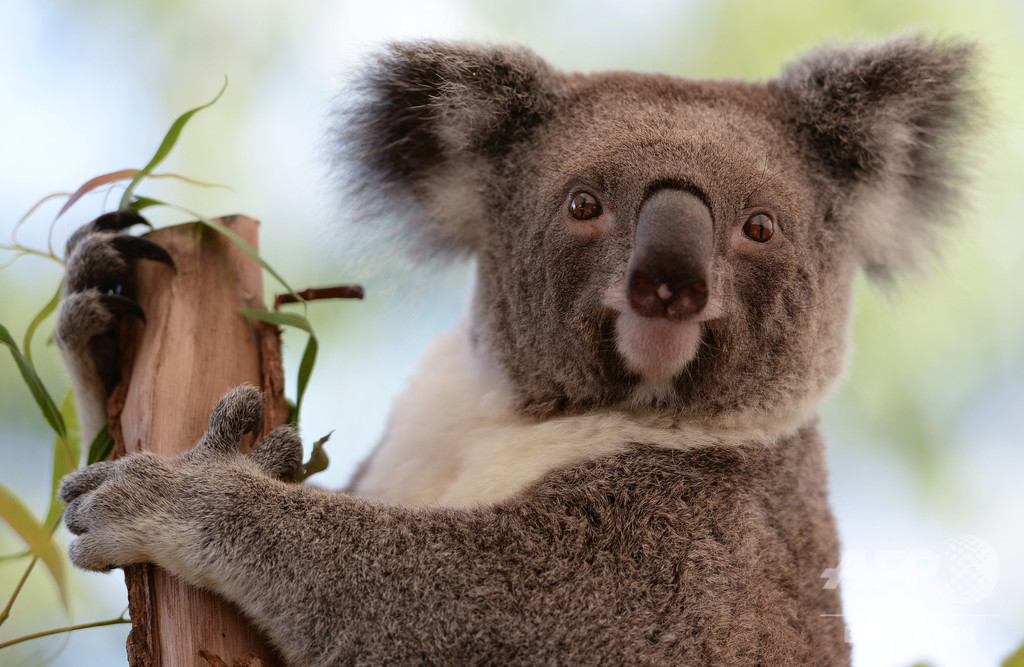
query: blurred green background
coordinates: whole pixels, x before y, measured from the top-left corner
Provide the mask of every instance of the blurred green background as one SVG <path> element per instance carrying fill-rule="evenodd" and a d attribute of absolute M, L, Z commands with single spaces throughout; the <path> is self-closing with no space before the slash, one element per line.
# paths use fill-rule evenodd
<path fill-rule="evenodd" d="M 943 238 L 944 260 L 886 296 L 860 285 L 850 373 L 822 412 L 830 446 L 833 499 L 845 550 L 844 596 L 857 665 L 996 665 L 1024 640 L 1024 428 L 1024 292 L 1020 280 L 1024 241 L 1016 216 L 1024 203 L 1024 5 L 1012 0 L 819 2 L 659 1 L 624 3 L 555 0 L 423 2 L 140 0 L 42 0 L 32 3 L 0 2 L 0 243 L 6 243 L 16 221 L 38 199 L 109 170 L 142 165 L 175 115 L 212 97 L 226 73 L 232 82 L 220 104 L 195 118 L 165 169 L 231 185 L 236 191 L 204 190 L 163 182 L 139 190 L 213 215 L 240 211 L 262 219 L 262 253 L 297 287 L 359 280 L 369 289 L 366 303 L 314 303 L 310 314 L 325 345 L 308 397 L 302 432 L 307 442 L 336 428 L 329 447 L 334 463 L 317 483 L 339 487 L 379 436 L 388 406 L 431 336 L 453 327 L 465 310 L 471 272 L 467 265 L 430 275 L 383 251 L 361 257 L 345 248 L 344 209 L 329 193 L 324 128 L 346 72 L 383 39 L 427 37 L 525 43 L 560 68 L 575 70 L 632 69 L 698 77 L 769 78 L 789 59 L 823 40 L 875 39 L 909 31 L 977 39 L 983 52 L 987 126 L 974 157 L 970 215 Z M 40 513 L 45 510 L 50 474 L 52 438 L 8 355 L 0 352 L 0 481 Z M 52 582 L 41 570 L 33 575 L 0 633 L 0 642 L 29 632 L 117 616 L 125 605 L 121 576 L 74 574 L 71 620 L 61 612 Z M 0 652 L 0 664 L 123 665 L 125 625 L 32 642 Z M 35 311 L 48 299 L 60 277 L 55 264 L 25 257 L 0 271 L 0 321 L 19 339 Z M 35 353 L 44 379 L 58 397 L 66 386 L 53 349 L 38 338 Z M 58 248 L 71 229 L 104 209 L 99 195 L 84 202 L 53 230 Z M 18 234 L 21 243 L 43 248 L 56 206 L 45 208 Z M 24 567 L 25 561 L 0 561 L 0 604 L 5 602 Z M 288 335 L 286 357 L 291 392 L 303 339 Z M 0 555 L 21 550 L 17 537 L 0 525 Z"/>

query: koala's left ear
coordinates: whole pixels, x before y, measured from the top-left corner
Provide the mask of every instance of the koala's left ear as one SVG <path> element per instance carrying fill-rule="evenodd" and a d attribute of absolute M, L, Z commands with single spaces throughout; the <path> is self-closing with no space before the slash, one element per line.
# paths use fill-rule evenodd
<path fill-rule="evenodd" d="M 357 189 L 346 188 L 371 217 L 386 213 L 402 225 L 401 236 L 412 241 L 413 250 L 429 255 L 469 252 L 477 249 L 502 195 L 494 174 L 515 144 L 528 140 L 532 131 L 552 113 L 560 75 L 527 49 L 425 41 L 393 44 L 373 60 L 361 76 L 358 99 L 341 110 L 336 128 L 338 161 L 350 171 L 344 178 Z"/>
<path fill-rule="evenodd" d="M 846 225 L 864 264 L 872 273 L 886 275 L 894 268 L 915 258 L 917 248 L 929 241 L 928 231 L 936 220 L 948 219 L 964 179 L 959 149 L 979 110 L 974 89 L 974 50 L 969 44 L 933 42 L 918 38 L 906 38 L 875 46 L 820 51 L 787 68 L 774 85 L 782 94 L 788 114 L 815 166 L 834 186 L 836 224 Z"/>

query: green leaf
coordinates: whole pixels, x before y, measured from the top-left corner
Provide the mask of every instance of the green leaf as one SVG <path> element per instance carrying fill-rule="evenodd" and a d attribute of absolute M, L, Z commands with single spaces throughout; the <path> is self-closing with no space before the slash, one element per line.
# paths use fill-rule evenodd
<path fill-rule="evenodd" d="M 301 408 L 303 399 L 309 380 L 311 376 L 318 350 L 318 342 L 316 337 L 311 332 L 299 366 L 296 399 L 296 426 L 298 421 L 298 417 L 301 413 Z"/>
<path fill-rule="evenodd" d="M 131 204 L 135 188 L 148 175 L 152 172 L 154 168 L 162 162 L 174 147 L 185 125 L 194 114 L 216 103 L 225 91 L 228 84 L 226 76 L 223 86 L 214 98 L 209 102 L 186 112 L 177 118 L 169 129 L 153 157 L 130 181 L 119 203 L 119 209 L 126 209 Z"/>
<path fill-rule="evenodd" d="M 298 414 L 295 403 L 289 398 L 285 396 L 285 399 L 288 410 L 287 424 L 295 429 L 298 427 Z"/>
<path fill-rule="evenodd" d="M 113 439 L 109 432 L 108 424 L 104 424 L 91 443 L 88 451 L 86 464 L 91 465 L 98 462 L 106 460 L 110 457 L 114 444 Z"/>
<path fill-rule="evenodd" d="M 58 285 L 55 293 L 53 297 L 33 319 L 30 323 L 26 331 L 23 341 L 23 347 L 24 353 L 30 364 L 34 365 L 31 354 L 31 341 L 38 326 L 55 310 L 61 299 L 63 288 L 63 278 Z"/>
<path fill-rule="evenodd" d="M 0 342 L 8 346 L 25 382 L 43 413 L 44 417 L 60 438 L 67 439 L 66 426 L 60 413 L 51 397 L 29 361 L 19 350 L 13 338 L 4 326 L 0 324 Z"/>
<path fill-rule="evenodd" d="M 327 468 L 329 464 L 329 458 L 323 446 L 329 439 L 334 432 L 332 431 L 315 442 L 313 444 L 309 459 L 303 464 L 300 472 L 295 481 L 300 483 L 314 474 L 321 472 Z"/>
<path fill-rule="evenodd" d="M 211 219 L 201 216 L 196 213 L 180 207 L 175 207 L 186 212 L 196 216 L 198 220 L 225 236 L 244 252 L 256 261 L 276 279 L 283 286 L 291 293 L 295 294 L 294 290 L 275 269 L 274 269 L 263 259 L 258 254 L 242 237 L 224 225 Z M 296 294 L 296 298 L 302 299 Z"/>
<path fill-rule="evenodd" d="M 78 428 L 78 420 L 72 393 L 69 389 L 61 405 L 61 413 L 68 430 L 68 437 L 66 441 L 56 436 L 54 445 L 50 503 L 43 526 L 52 527 L 59 519 L 63 510 L 63 504 L 57 496 L 60 483 L 64 476 L 77 469 L 81 455 L 81 440 Z"/>
<path fill-rule="evenodd" d="M 298 420 L 304 395 L 315 364 L 318 351 L 318 340 L 307 317 L 294 313 L 275 312 L 253 309 L 240 309 L 240 313 L 248 317 L 273 324 L 296 327 L 309 333 L 309 337 L 299 366 L 294 417 L 294 421 L 290 422 L 293 426 L 297 426 Z"/>
<path fill-rule="evenodd" d="M 146 208 L 153 206 L 162 205 L 162 202 L 151 198 L 139 196 L 135 198 L 129 206 L 130 209 L 136 212 L 139 212 Z"/>
<path fill-rule="evenodd" d="M 241 314 L 247 317 L 269 323 L 282 326 L 290 326 L 301 329 L 312 334 L 312 328 L 307 318 L 296 313 L 277 312 L 255 309 L 244 308 L 239 310 Z"/>
<path fill-rule="evenodd" d="M 40 559 L 50 572 L 57 585 L 62 604 L 67 610 L 67 594 L 63 560 L 60 552 L 53 540 L 50 530 L 39 523 L 18 497 L 1 484 L 0 487 L 0 515 L 27 544 L 34 554 Z"/>

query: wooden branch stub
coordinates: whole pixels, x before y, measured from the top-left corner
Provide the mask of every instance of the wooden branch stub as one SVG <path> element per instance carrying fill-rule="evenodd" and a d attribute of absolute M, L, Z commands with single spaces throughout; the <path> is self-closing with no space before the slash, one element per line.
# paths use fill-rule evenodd
<path fill-rule="evenodd" d="M 146 450 L 170 457 L 188 450 L 204 434 L 213 406 L 227 390 L 244 382 L 263 387 L 267 399 L 261 436 L 287 420 L 288 409 L 284 399 L 279 334 L 277 328 L 242 317 L 239 308 L 263 308 L 261 270 L 258 264 L 224 237 L 199 222 L 160 229 L 145 235 L 168 250 L 176 265 L 176 272 L 158 262 L 136 261 L 134 293 L 147 318 L 146 324 L 127 320 L 121 327 L 122 381 L 109 400 L 110 431 L 115 441 L 115 456 Z M 128 659 L 132 666 L 220 665 L 253 667 L 283 664 L 279 657 L 233 605 L 175 578 L 159 568 L 148 564 L 125 568 L 133 628 L 128 639 Z M 242 215 L 219 219 L 256 249 L 259 223 Z M 241 445 L 246 452 L 256 440 L 251 438 Z"/>
<path fill-rule="evenodd" d="M 337 285 L 324 287 L 312 287 L 299 291 L 294 294 L 286 292 L 277 294 L 274 301 L 274 310 L 278 310 L 281 304 L 296 303 L 300 300 L 295 295 L 306 301 L 337 298 L 342 299 L 364 299 L 364 288 L 360 285 Z"/>

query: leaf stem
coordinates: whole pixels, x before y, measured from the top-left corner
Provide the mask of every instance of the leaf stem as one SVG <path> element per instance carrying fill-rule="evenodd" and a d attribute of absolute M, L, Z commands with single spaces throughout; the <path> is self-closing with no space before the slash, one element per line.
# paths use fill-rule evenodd
<path fill-rule="evenodd" d="M 20 592 L 32 571 L 36 563 L 39 559 L 39 555 L 33 555 L 33 557 L 15 588 L 9 600 L 4 608 L 0 613 L 0 626 L 8 619 L 12 607 Z M 60 524 L 59 518 L 63 516 L 63 509 L 58 516 L 58 519 L 50 529 L 51 537 Z"/>
<path fill-rule="evenodd" d="M 15 588 L 11 596 L 4 609 L 0 613 L 0 626 L 9 618 L 11 609 L 39 558 L 37 555 L 33 557 Z"/>
<path fill-rule="evenodd" d="M 2 643 L 0 643 L 0 650 L 13 645 L 34 639 L 78 630 L 120 624 L 131 623 L 130 619 L 124 617 L 124 611 L 119 617 L 105 620 L 53 629 L 22 636 Z"/>
<path fill-rule="evenodd" d="M 63 264 L 63 262 L 53 254 L 49 254 L 45 252 L 20 245 L 21 244 L 15 245 L 0 244 L 0 250 L 15 251 L 23 254 L 34 255 L 55 261 L 59 264 Z"/>

